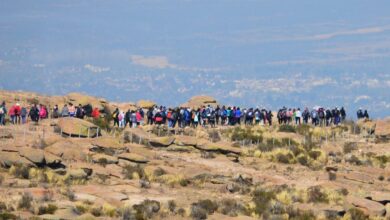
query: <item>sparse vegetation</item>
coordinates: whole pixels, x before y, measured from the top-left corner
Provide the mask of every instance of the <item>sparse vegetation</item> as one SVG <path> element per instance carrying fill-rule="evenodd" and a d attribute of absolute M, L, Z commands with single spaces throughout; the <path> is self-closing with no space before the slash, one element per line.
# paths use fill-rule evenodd
<path fill-rule="evenodd" d="M 40 206 L 38 210 L 38 215 L 50 214 L 54 214 L 58 208 L 56 205 L 52 204 L 48 204 L 47 206 Z"/>
<path fill-rule="evenodd" d="M 17 178 L 24 179 L 29 179 L 29 172 L 30 168 L 26 166 L 18 164 L 17 165 L 13 165 L 9 170 L 9 173 Z"/>
<path fill-rule="evenodd" d="M 18 208 L 21 209 L 25 210 L 29 210 L 32 206 L 33 197 L 28 193 L 24 193 L 18 203 Z"/>
<path fill-rule="evenodd" d="M 146 178 L 146 175 L 144 170 L 142 166 L 140 165 L 133 166 L 131 165 L 125 165 L 127 166 L 123 167 L 122 172 L 127 179 L 132 179 L 136 178 L 137 179 Z"/>
<path fill-rule="evenodd" d="M 160 204 L 158 201 L 150 200 L 146 200 L 141 203 L 142 204 L 136 205 L 133 206 L 133 207 L 136 212 L 136 219 L 149 219 L 151 218 L 160 211 Z"/>
<path fill-rule="evenodd" d="M 324 191 L 322 187 L 318 186 L 314 186 L 312 187 L 311 187 L 307 190 L 308 202 L 315 203 L 329 203 L 329 199 L 327 194 Z"/>
<path fill-rule="evenodd" d="M 296 133 L 296 130 L 294 126 L 286 124 L 282 124 L 284 125 L 280 125 L 279 130 L 279 132 L 294 133 Z"/>

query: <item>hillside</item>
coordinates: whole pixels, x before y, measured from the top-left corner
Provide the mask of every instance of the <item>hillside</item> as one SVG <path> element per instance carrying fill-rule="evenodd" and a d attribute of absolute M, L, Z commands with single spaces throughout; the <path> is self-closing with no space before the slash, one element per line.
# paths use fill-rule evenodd
<path fill-rule="evenodd" d="M 90 119 L 63 118 L 57 119 L 48 118 L 35 124 L 0 126 L 0 219 L 207 219 L 344 219 L 390 219 L 390 135 L 389 120 L 346 122 L 340 126 L 323 127 L 280 125 L 275 122 L 273 126 L 233 126 L 170 128 L 164 126 L 150 125 L 121 129 L 117 128 L 103 129 L 92 123 Z M 134 103 L 111 103 L 105 100 L 80 94 L 72 94 L 62 97 L 52 97 L 36 94 L 1 91 L 0 98 L 10 104 L 16 101 L 25 104 L 37 102 L 50 106 L 59 105 L 69 102 L 112 108 L 127 108 L 151 104 L 145 101 Z M 189 100 L 185 105 L 197 106 L 199 98 Z"/>

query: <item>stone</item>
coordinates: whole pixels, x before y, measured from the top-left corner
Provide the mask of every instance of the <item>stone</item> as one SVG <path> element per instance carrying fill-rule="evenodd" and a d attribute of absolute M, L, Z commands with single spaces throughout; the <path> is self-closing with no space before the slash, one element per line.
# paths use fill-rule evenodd
<path fill-rule="evenodd" d="M 382 203 L 390 203 L 390 192 L 376 191 L 372 191 L 374 192 L 371 192 L 369 196 L 366 198 L 372 199 L 370 200 L 376 201 Z"/>
<path fill-rule="evenodd" d="M 129 162 L 142 163 L 148 163 L 149 161 L 149 160 L 142 156 L 134 153 L 125 153 L 118 155 L 118 158 L 124 160 L 131 161 Z"/>
<path fill-rule="evenodd" d="M 205 142 L 201 144 L 199 144 L 195 147 L 200 150 L 215 152 L 223 154 L 229 154 L 231 153 L 239 155 L 241 154 L 241 149 L 230 146 L 228 143 L 224 143 L 220 142 L 220 143 Z"/>
<path fill-rule="evenodd" d="M 19 155 L 23 157 L 30 161 L 39 166 L 45 164 L 45 158 L 44 151 L 40 149 L 29 148 L 27 147 L 22 147 L 24 148 L 19 148 Z"/>
<path fill-rule="evenodd" d="M 188 102 L 182 104 L 181 107 L 189 108 L 194 109 L 200 108 L 204 106 L 208 106 L 209 105 L 215 108 L 218 105 L 217 100 L 210 96 L 201 95 L 199 96 L 195 96 L 191 98 Z"/>
<path fill-rule="evenodd" d="M 107 137 L 103 137 L 105 138 L 99 138 L 95 140 L 92 142 L 92 146 L 90 149 L 91 151 L 96 152 L 108 154 L 110 155 L 122 153 L 126 151 L 127 151 L 127 147 L 120 143 L 118 139 Z"/>
<path fill-rule="evenodd" d="M 157 103 L 147 100 L 141 100 L 137 102 L 137 106 L 140 108 L 147 109 L 154 107 L 156 104 Z"/>
<path fill-rule="evenodd" d="M 343 177 L 348 180 L 354 181 L 362 183 L 373 184 L 374 182 L 374 178 L 364 173 L 358 172 L 348 172 L 350 173 L 345 173 L 339 174 Z"/>
<path fill-rule="evenodd" d="M 85 161 L 87 156 L 82 150 L 80 145 L 76 143 L 74 143 L 70 141 L 60 141 L 52 145 L 45 148 L 45 151 L 51 153 L 51 154 L 59 157 L 64 160 L 79 161 Z"/>
<path fill-rule="evenodd" d="M 167 147 L 173 144 L 175 140 L 175 138 L 173 137 L 156 137 L 158 138 L 153 138 L 149 140 L 149 145 L 153 147 Z"/>
<path fill-rule="evenodd" d="M 84 138 L 88 137 L 93 138 L 101 135 L 100 129 L 95 125 L 87 121 L 76 118 L 70 117 L 65 117 L 67 118 L 63 118 L 59 119 L 58 123 L 58 127 L 59 127 L 63 135 L 66 135 L 72 137 L 80 137 Z"/>
<path fill-rule="evenodd" d="M 179 136 L 175 136 L 175 140 L 174 143 L 178 146 L 196 146 L 198 141 L 196 137 L 189 136 L 185 136 L 177 135 Z"/>
<path fill-rule="evenodd" d="M 68 169 L 67 174 L 70 177 L 74 179 L 85 179 L 89 177 L 88 172 L 87 172 L 83 169 L 79 168 L 81 169 Z"/>
<path fill-rule="evenodd" d="M 360 208 L 367 214 L 371 216 L 384 216 L 386 212 L 385 206 L 380 203 L 366 199 L 362 198 L 354 197 L 350 196 L 352 197 L 347 197 L 347 202 L 358 208 Z"/>
<path fill-rule="evenodd" d="M 85 193 L 75 193 L 75 200 L 78 201 L 82 201 L 93 202 L 98 199 L 97 198 L 97 197 L 93 195 Z"/>
<path fill-rule="evenodd" d="M 30 161 L 25 158 L 20 156 L 19 153 L 15 152 L 6 152 L 2 151 L 4 152 L 0 152 L 0 164 L 2 167 L 9 168 L 13 165 L 21 165 L 31 167 L 35 167 L 36 165 Z"/>
<path fill-rule="evenodd" d="M 386 217 L 389 218 L 390 218 L 390 203 L 387 203 L 385 207 L 386 209 Z"/>
<path fill-rule="evenodd" d="M 386 118 L 388 119 L 380 120 L 376 121 L 376 125 L 375 134 L 378 142 L 386 142 L 390 140 L 390 118 Z"/>
<path fill-rule="evenodd" d="M 111 156 L 103 154 L 96 154 L 92 156 L 92 160 L 94 163 L 98 163 L 113 164 L 117 164 L 118 162 L 118 158 L 116 157 Z"/>

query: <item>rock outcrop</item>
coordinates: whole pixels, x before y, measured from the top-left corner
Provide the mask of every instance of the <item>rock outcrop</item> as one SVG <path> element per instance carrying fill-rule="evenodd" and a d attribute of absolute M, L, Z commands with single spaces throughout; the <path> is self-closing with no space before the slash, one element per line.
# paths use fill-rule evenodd
<path fill-rule="evenodd" d="M 72 137 L 77 137 L 88 138 L 86 137 L 93 138 L 99 136 L 101 136 L 101 132 L 99 128 L 95 125 L 87 121 L 76 118 L 72 118 L 68 117 L 70 118 L 63 118 L 59 119 L 58 124 L 60 131 L 63 135 L 66 135 Z"/>

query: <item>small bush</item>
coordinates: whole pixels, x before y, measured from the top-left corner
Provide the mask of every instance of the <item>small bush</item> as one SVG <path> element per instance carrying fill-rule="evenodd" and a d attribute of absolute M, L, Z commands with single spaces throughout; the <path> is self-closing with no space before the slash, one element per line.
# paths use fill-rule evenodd
<path fill-rule="evenodd" d="M 353 164 L 359 166 L 363 164 L 363 163 L 358 157 L 354 155 L 350 155 L 349 157 L 345 158 L 345 161 L 351 164 Z"/>
<path fill-rule="evenodd" d="M 303 211 L 295 209 L 291 207 L 290 206 L 287 210 L 287 214 L 289 215 L 289 220 L 315 220 L 316 218 L 314 214 L 312 212 L 308 211 Z"/>
<path fill-rule="evenodd" d="M 306 155 L 302 154 L 298 155 L 297 159 L 298 163 L 304 166 L 307 166 L 309 163 L 309 159 Z"/>
<path fill-rule="evenodd" d="M 168 173 L 163 169 L 159 167 L 155 169 L 153 173 L 153 174 L 155 177 L 159 177 Z"/>
<path fill-rule="evenodd" d="M 125 165 L 127 166 L 123 167 L 122 173 L 123 173 L 126 179 L 133 179 L 134 177 L 134 175 L 138 175 L 139 178 L 146 178 L 145 172 L 143 168 L 139 165 L 134 166 L 130 165 Z"/>
<path fill-rule="evenodd" d="M 240 214 L 248 215 L 247 208 L 246 210 L 245 206 L 237 202 L 236 200 L 232 199 L 225 199 L 220 202 L 219 210 L 222 214 L 234 217 L 238 216 Z"/>
<path fill-rule="evenodd" d="M 177 210 L 177 214 L 183 217 L 186 215 L 186 210 L 182 208 L 180 208 Z"/>
<path fill-rule="evenodd" d="M 50 214 L 54 214 L 58 208 L 57 206 L 53 204 L 50 204 L 46 206 L 40 206 L 38 211 L 38 215 Z"/>
<path fill-rule="evenodd" d="M 329 203 L 329 200 L 327 194 L 323 192 L 322 187 L 318 186 L 314 186 L 312 187 L 311 187 L 307 190 L 308 202 L 317 203 Z"/>
<path fill-rule="evenodd" d="M 75 201 L 75 197 L 76 197 L 74 192 L 69 188 L 71 187 L 67 187 L 65 190 L 64 194 L 69 200 L 70 201 Z"/>
<path fill-rule="evenodd" d="M 310 132 L 310 125 L 304 124 L 300 124 L 302 125 L 298 125 L 296 128 L 296 132 L 301 135 L 308 135 Z"/>
<path fill-rule="evenodd" d="M 1 213 L 0 214 L 0 219 L 3 220 L 3 219 L 6 220 L 15 220 L 19 219 L 17 216 L 11 213 L 5 212 Z"/>
<path fill-rule="evenodd" d="M 285 154 L 281 152 L 277 153 L 275 157 L 276 157 L 276 161 L 280 163 L 288 164 L 292 163 L 291 162 L 294 158 L 294 156 L 290 153 Z"/>
<path fill-rule="evenodd" d="M 108 166 L 108 160 L 105 158 L 99 158 L 97 162 L 98 164 L 104 167 L 106 167 L 107 164 Z"/>
<path fill-rule="evenodd" d="M 196 204 L 192 204 L 191 209 L 191 217 L 196 220 L 202 220 L 207 219 L 208 214 L 207 210 L 203 209 L 203 208 Z"/>
<path fill-rule="evenodd" d="M 285 124 L 286 125 L 282 125 L 280 126 L 278 131 L 280 132 L 295 133 L 296 133 L 296 130 L 294 126 Z"/>
<path fill-rule="evenodd" d="M 346 142 L 343 147 L 343 150 L 344 154 L 347 154 L 352 152 L 353 151 L 357 150 L 357 143 L 355 142 Z"/>
<path fill-rule="evenodd" d="M 81 204 L 79 204 L 75 206 L 73 210 L 74 210 L 74 212 L 80 215 L 84 214 L 88 212 L 88 207 L 85 206 Z"/>
<path fill-rule="evenodd" d="M 17 165 L 12 166 L 9 171 L 11 174 L 17 178 L 24 179 L 29 179 L 30 176 L 29 175 L 30 168 L 26 166 L 17 164 Z"/>
<path fill-rule="evenodd" d="M 357 220 L 368 220 L 369 218 L 362 210 L 355 208 L 351 208 L 353 209 L 349 209 L 346 215 L 350 217 L 350 219 Z"/>
<path fill-rule="evenodd" d="M 93 207 L 90 211 L 91 214 L 96 217 L 99 217 L 103 215 L 103 212 L 102 207 Z"/>
<path fill-rule="evenodd" d="M 139 219 L 149 219 L 153 217 L 153 215 L 154 215 L 160 211 L 160 204 L 158 201 L 150 200 L 146 200 L 141 203 L 142 204 L 136 205 L 133 206 L 133 207 L 136 212 L 136 218 Z"/>
<path fill-rule="evenodd" d="M 33 197 L 28 193 L 24 193 L 18 203 L 18 208 L 21 209 L 27 210 L 31 208 L 32 200 L 33 202 Z"/>
<path fill-rule="evenodd" d="M 264 215 L 268 212 L 271 200 L 276 198 L 275 192 L 262 189 L 258 189 L 254 191 L 252 195 L 252 201 L 254 202 L 255 206 L 254 212 L 259 215 Z"/>
<path fill-rule="evenodd" d="M 168 200 L 168 208 L 170 212 L 174 213 L 176 209 L 177 205 L 175 201 L 174 200 L 170 200 L 169 202 Z"/>

